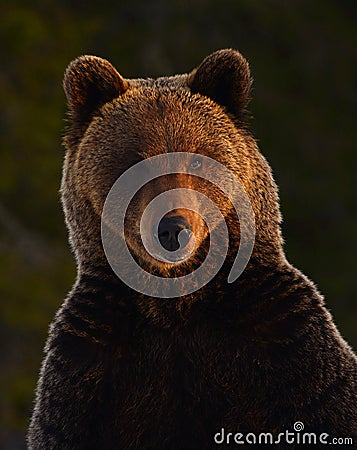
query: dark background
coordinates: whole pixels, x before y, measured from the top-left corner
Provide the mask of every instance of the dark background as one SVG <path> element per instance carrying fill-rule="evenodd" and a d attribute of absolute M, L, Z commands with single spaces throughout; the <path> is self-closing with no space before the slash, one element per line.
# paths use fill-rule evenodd
<path fill-rule="evenodd" d="M 356 12 L 353 1 L 214 0 L 150 0 L 85 2 L 61 0 L 24 1 L 14 0 L 0 6 L 0 97 L 1 101 L 0 134 L 0 447 L 7 450 L 22 448 L 49 322 L 74 281 L 75 267 L 68 246 L 58 193 L 64 150 L 61 143 L 65 121 L 65 100 L 61 85 L 64 70 L 71 60 L 85 52 L 108 58 L 125 77 L 168 75 L 189 71 L 211 52 L 219 48 L 232 47 L 239 49 L 250 62 L 255 81 L 251 111 L 254 118 L 251 125 L 263 153 L 271 164 L 280 190 L 285 246 L 289 260 L 315 281 L 322 292 L 343 336 L 353 345 L 357 345 L 356 318 L 356 256 L 357 251 L 356 182 L 356 116 L 356 89 L 354 75 L 356 64 Z"/>

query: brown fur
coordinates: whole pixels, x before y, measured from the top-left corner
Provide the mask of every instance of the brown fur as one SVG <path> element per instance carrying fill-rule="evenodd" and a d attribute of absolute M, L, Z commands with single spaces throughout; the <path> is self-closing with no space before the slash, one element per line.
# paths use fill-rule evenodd
<path fill-rule="evenodd" d="M 297 421 L 304 422 L 306 430 L 338 436 L 352 436 L 356 426 L 356 358 L 339 334 L 313 283 L 287 262 L 283 252 L 277 189 L 268 165 L 245 126 L 244 117 L 252 81 L 247 61 L 235 50 L 221 50 L 207 57 L 199 67 L 189 74 L 146 80 L 124 80 L 107 61 L 93 56 L 83 56 L 71 63 L 65 74 L 64 85 L 69 107 L 70 125 L 65 140 L 67 151 L 63 174 L 62 198 L 71 244 L 78 264 L 78 279 L 52 324 L 37 393 L 37 399 L 29 433 L 29 449 L 206 449 L 215 447 L 213 436 L 224 427 L 227 432 L 283 432 Z M 134 198 L 126 219 L 126 240 L 131 250 L 146 269 L 165 276 L 180 276 L 201 264 L 207 251 L 208 231 L 199 215 L 184 209 L 170 212 L 184 216 L 196 235 L 197 245 L 191 260 L 181 264 L 159 263 L 142 249 L 139 232 L 140 217 L 147 204 L 161 191 L 178 187 L 188 187 L 207 195 L 220 207 L 229 229 L 230 245 L 226 261 L 220 272 L 210 283 L 191 295 L 173 299 L 157 299 L 136 293 L 118 280 L 107 263 L 101 243 L 100 222 L 104 201 L 115 180 L 128 168 L 140 160 L 175 150 L 210 156 L 234 172 L 248 194 L 255 214 L 256 240 L 252 256 L 246 269 L 232 286 L 226 280 L 239 245 L 239 225 L 231 203 L 218 187 L 189 175 L 164 176 L 143 187 Z M 221 187 L 226 180 L 216 180 Z"/>

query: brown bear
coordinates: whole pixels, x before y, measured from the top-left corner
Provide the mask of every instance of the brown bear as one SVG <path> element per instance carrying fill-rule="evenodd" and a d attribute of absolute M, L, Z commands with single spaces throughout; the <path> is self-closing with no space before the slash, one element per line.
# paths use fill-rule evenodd
<path fill-rule="evenodd" d="M 356 358 L 337 330 L 319 292 L 311 281 L 287 261 L 283 252 L 277 189 L 270 168 L 247 129 L 245 111 L 249 99 L 252 80 L 248 64 L 239 52 L 227 48 L 211 54 L 192 73 L 155 79 L 124 79 L 108 61 L 95 56 L 82 56 L 71 63 L 65 73 L 64 87 L 68 102 L 70 123 L 65 139 L 67 151 L 63 171 L 62 200 L 72 248 L 77 261 L 78 275 L 74 286 L 57 314 L 51 327 L 37 391 L 37 397 L 28 436 L 29 449 L 157 449 L 207 449 L 275 442 L 277 448 L 322 447 L 337 438 L 352 439 L 356 429 Z M 149 274 L 161 280 L 180 279 L 195 272 L 204 263 L 209 250 L 211 230 L 194 207 L 171 205 L 154 230 L 150 221 L 139 222 L 144 210 L 160 193 L 182 188 L 207 196 L 218 206 L 221 216 L 213 220 L 212 230 L 225 221 L 229 237 L 228 253 L 219 272 L 206 284 L 193 291 L 177 297 L 150 295 L 135 290 L 118 277 L 107 258 L 102 239 L 102 216 L 107 197 L 117 179 L 130 168 L 151 158 L 180 152 L 188 155 L 189 173 L 177 172 L 157 176 L 136 191 L 126 211 L 124 234 L 117 233 L 118 242 L 125 242 L 134 260 Z M 220 175 L 200 176 L 207 156 L 232 171 L 248 196 L 254 215 L 249 224 L 255 231 L 254 247 L 246 268 L 232 284 L 227 279 L 242 240 L 242 225 L 234 209 L 235 193 L 227 187 L 227 180 Z M 188 257 L 161 261 L 144 248 L 142 230 L 153 233 L 167 253 L 182 250 L 195 238 Z M 190 195 L 187 190 L 178 194 L 181 199 Z M 188 202 L 200 203 L 193 196 Z"/>

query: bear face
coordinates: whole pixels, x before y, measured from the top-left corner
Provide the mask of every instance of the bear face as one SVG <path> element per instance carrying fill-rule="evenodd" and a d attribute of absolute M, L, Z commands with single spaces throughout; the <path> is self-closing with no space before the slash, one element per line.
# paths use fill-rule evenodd
<path fill-rule="evenodd" d="M 100 222 L 104 204 L 110 189 L 122 173 L 139 162 L 162 154 L 187 153 L 187 160 L 182 163 L 182 171 L 189 166 L 195 172 L 164 175 L 149 182 L 136 193 L 128 208 L 125 221 L 125 239 L 129 248 L 147 270 L 160 271 L 163 276 L 178 275 L 190 271 L 204 260 L 209 246 L 209 230 L 201 215 L 197 213 L 199 199 L 188 190 L 200 193 L 210 198 L 220 209 L 231 235 L 230 254 L 236 253 L 239 242 L 239 224 L 234 209 L 220 187 L 229 190 L 228 181 L 217 173 L 214 184 L 208 181 L 206 164 L 202 162 L 202 156 L 214 159 L 232 172 L 248 195 L 255 215 L 256 241 L 253 254 L 254 258 L 282 259 L 277 190 L 268 165 L 258 150 L 254 140 L 245 129 L 243 118 L 249 95 L 251 80 L 248 64 L 238 52 L 231 50 L 221 50 L 206 58 L 200 66 L 189 74 L 154 80 L 124 80 L 109 62 L 100 58 L 87 56 L 78 58 L 67 69 L 64 84 L 70 110 L 70 126 L 65 140 L 67 151 L 62 188 L 64 209 L 79 267 L 95 261 L 102 265 L 105 260 L 100 239 Z M 163 261 L 150 255 L 143 246 L 140 220 L 147 205 L 161 193 L 184 188 L 181 194 L 193 209 L 172 207 L 160 223 L 157 238 L 165 249 L 176 250 L 180 231 L 187 230 L 185 244 L 188 250 L 183 259 Z M 153 219 L 146 222 L 144 233 L 155 235 Z M 212 215 L 211 211 L 203 210 L 203 216 Z M 214 228 L 222 218 L 213 223 Z M 150 165 L 144 168 L 150 172 Z"/>

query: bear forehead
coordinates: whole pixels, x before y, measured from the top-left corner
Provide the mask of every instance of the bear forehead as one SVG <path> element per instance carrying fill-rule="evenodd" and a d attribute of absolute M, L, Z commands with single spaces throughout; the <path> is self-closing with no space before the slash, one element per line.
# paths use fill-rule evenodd
<path fill-rule="evenodd" d="M 192 94 L 187 88 L 173 89 L 162 87 L 143 87 L 129 89 L 124 94 L 108 103 L 101 108 L 100 120 L 101 124 L 109 126 L 112 132 L 116 129 L 120 131 L 130 131 L 134 134 L 155 133 L 159 139 L 162 134 L 166 136 L 172 134 L 185 136 L 187 140 L 194 136 L 197 140 L 208 137 L 215 140 L 222 136 L 232 136 L 237 133 L 237 129 L 230 117 L 223 108 L 210 99 L 199 94 Z M 96 120 L 96 126 L 100 125 Z"/>
<path fill-rule="evenodd" d="M 123 94 L 105 105 L 103 110 L 110 109 L 113 107 L 124 106 L 132 108 L 130 112 L 134 113 L 137 110 L 147 113 L 147 109 L 154 109 L 155 112 L 168 113 L 171 111 L 175 112 L 196 114 L 200 116 L 204 114 L 211 116 L 218 116 L 222 119 L 226 117 L 225 109 L 208 97 L 198 94 L 192 93 L 188 88 L 180 87 L 175 88 L 158 85 L 148 85 L 144 84 L 130 88 Z"/>
<path fill-rule="evenodd" d="M 214 157 L 232 148 L 237 146 L 239 136 L 231 123 L 226 126 L 222 124 L 223 120 L 229 122 L 222 114 L 206 114 L 203 102 L 193 108 L 188 104 L 173 102 L 169 95 L 161 98 L 145 96 L 147 103 L 138 102 L 135 94 L 132 98 L 114 100 L 110 105 L 106 105 L 101 116 L 93 120 L 82 142 L 98 148 L 101 154 L 125 151 L 126 158 L 130 158 L 130 153 L 139 153 L 144 157 L 149 157 L 162 153 L 179 151 L 209 154 Z M 230 133 L 228 127 L 232 128 Z"/>

